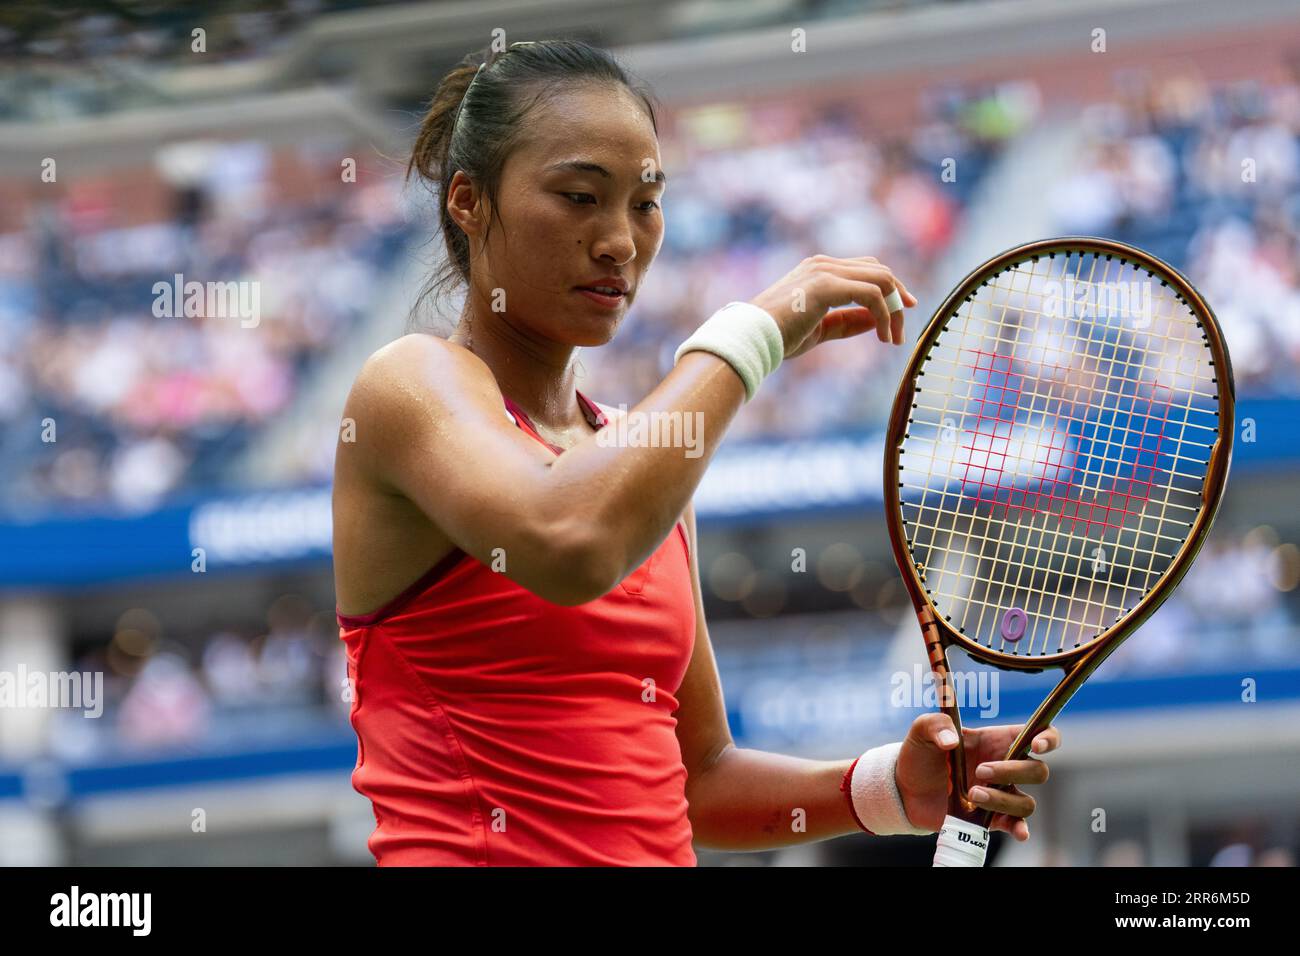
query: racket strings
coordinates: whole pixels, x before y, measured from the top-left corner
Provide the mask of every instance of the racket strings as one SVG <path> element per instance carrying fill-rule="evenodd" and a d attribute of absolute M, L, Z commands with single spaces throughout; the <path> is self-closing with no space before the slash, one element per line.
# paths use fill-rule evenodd
<path fill-rule="evenodd" d="M 1106 362 L 1109 367 L 1122 369 L 1129 368 L 1138 370 L 1139 374 L 1158 370 L 1139 362 L 1119 360 L 1113 356 L 1105 357 L 1099 354 L 1087 354 L 1079 356 Z M 1204 345 L 1204 340 L 1179 337 L 1168 337 L 1161 340 L 1162 346 L 1177 345 L 1181 346 L 1190 345 L 1198 348 Z M 1080 336 L 1072 336 L 1063 333 L 1060 337 L 1064 340 L 1089 346 L 1104 345 L 1104 341 Z M 1146 378 L 1128 378 L 1111 372 L 1109 377 L 1119 384 L 1147 384 Z M 1017 340 L 993 335 L 987 335 L 983 338 L 994 344 L 1018 345 Z M 991 360 L 1006 361 L 1003 355 L 987 353 L 977 349 L 971 349 L 976 353 Z M 1200 397 L 1217 400 L 1217 391 L 1197 392 Z M 1007 371 L 998 369 L 992 364 L 988 367 L 978 366 L 976 370 L 984 372 L 994 372 Z M 1167 317 L 1153 320 L 1171 324 L 1171 319 Z M 1165 354 L 1166 359 L 1172 358 L 1176 359 L 1181 356 Z M 1059 320 L 1048 316 L 1046 320 L 1054 322 Z M 1029 314 L 1028 310 L 1016 309 L 1024 314 Z"/>
<path fill-rule="evenodd" d="M 1146 269 L 1110 256 L 1076 253 L 1017 263 L 991 278 L 971 295 L 937 335 L 916 378 L 913 409 L 900 455 L 900 501 L 909 548 L 936 607 L 961 630 L 985 647 L 1019 655 L 1058 653 L 1093 640 L 1124 616 L 1170 567 L 1203 505 L 1200 493 L 1217 428 L 1218 385 L 1204 330 L 1189 305 Z M 1107 300 L 1084 307 L 1094 315 L 1072 316 L 1076 288 Z M 1125 278 L 1125 265 L 1132 276 L 1146 273 L 1142 309 L 1125 308 L 1141 279 Z"/>
<path fill-rule="evenodd" d="M 1081 595 L 1078 592 L 1078 582 L 1081 578 L 1076 574 L 1073 581 L 1074 586 L 1072 590 L 1075 597 L 1083 602 L 1082 614 L 1074 613 L 1090 626 L 1096 626 L 1098 615 L 1096 605 L 1100 604 L 1103 610 L 1107 611 L 1114 610 L 1105 598 L 1098 599 L 1094 593 L 1097 589 L 1092 582 L 1087 582 L 1085 593 Z M 1102 506 L 1094 505 L 1085 506 L 1075 505 L 1072 516 L 1076 521 L 1082 517 L 1085 522 L 1085 529 L 1091 532 L 1091 524 L 1099 507 L 1105 507 L 1098 518 L 1103 528 L 1111 526 L 1112 510 L 1113 502 L 1108 500 Z M 1024 571 L 1029 562 L 1028 556 L 1015 554 L 1016 546 L 1022 543 L 1019 539 L 1018 533 L 1013 533 L 1010 542 L 1010 559 L 1014 561 L 1016 568 L 1015 581 L 1000 581 L 998 600 L 1002 600 L 1008 584 L 1014 587 L 1019 587 L 1023 582 Z M 980 419 L 990 419 L 999 420 L 1009 417 L 1004 414 L 1005 399 L 999 397 L 999 408 L 996 414 L 990 415 L 988 410 L 985 406 L 986 398 L 982 401 L 977 413 Z M 977 500 L 986 498 L 989 488 L 989 484 L 984 476 L 977 473 L 975 477 L 979 485 L 976 494 Z M 1008 384 L 1004 376 L 998 381 L 993 375 L 988 375 L 977 378 L 986 388 L 995 384 L 1006 388 Z M 1049 448 L 1058 448 L 1060 454 L 1064 454 L 1067 449 L 1056 444 L 1061 439 L 1054 424 L 1052 437 L 1047 442 Z M 1068 621 L 1069 618 L 1061 619 L 1050 611 L 1044 612 L 1040 607 L 1037 613 L 1037 617 L 1044 618 L 1049 622 L 1056 621 Z M 997 547 L 1006 550 L 1006 529 L 1004 525 L 997 536 L 996 543 Z M 1042 605 L 1048 592 L 1043 588 L 1032 588 L 1038 604 Z M 1003 472 L 1000 470 L 993 484 L 994 494 L 991 500 L 996 501 L 996 493 L 1002 482 Z M 1063 529 L 1059 526 L 1048 549 L 1052 551 L 1057 551 L 1056 544 Z M 1058 491 L 1055 484 L 1047 490 L 1049 507 L 1057 495 Z M 981 608 L 980 619 L 976 626 L 983 627 L 985 616 L 988 611 L 988 606 Z M 1085 473 L 1080 480 L 1079 476 L 1073 476 L 1073 480 L 1079 480 L 1086 491 L 1089 478 Z M 1126 515 L 1132 512 L 1125 504 L 1119 504 L 1120 513 Z M 1107 374 L 1112 376 L 1112 380 L 1105 383 L 1108 389 L 1114 384 L 1113 379 L 1114 371 L 1112 362 L 1112 368 Z M 1085 355 L 1089 357 L 1094 354 L 1090 344 L 1083 350 Z M 1024 514 L 1024 505 L 1017 504 L 1018 509 L 1017 516 L 1023 518 Z M 984 367 L 978 357 L 973 368 L 978 371 Z M 1066 517 L 1068 511 L 1063 507 L 1060 513 L 1060 517 Z M 990 369 L 996 368 L 996 361 L 990 358 Z M 987 586 L 994 583 L 991 578 L 982 580 Z M 976 345 L 975 351 L 977 355 L 984 351 Z M 1035 384 L 1034 395 L 1038 395 L 1038 384 Z M 991 573 L 997 574 L 1000 569 L 995 567 Z M 1031 645 L 1029 650 L 1033 650 L 1033 635 L 1031 635 Z M 1009 498 L 1004 503 L 1009 505 L 1013 503 Z M 980 433 L 981 429 L 977 424 L 975 431 Z M 1087 507 L 1087 511 L 1081 514 L 1082 507 Z M 1040 482 L 1039 492 L 1045 490 Z M 1129 490 L 1131 499 L 1131 493 L 1133 489 L 1131 482 Z M 1031 408 L 1036 407 L 1036 403 L 1031 402 Z M 983 546 L 987 553 L 987 541 Z M 1038 312 L 1042 315 L 1041 310 L 1031 310 Z M 1035 561 L 1033 565 L 1037 566 L 1039 562 Z M 1142 498 L 1147 495 L 1139 493 Z M 1128 568 L 1135 567 L 1129 563 Z M 1066 401 L 1074 401 L 1071 397 Z M 971 477 L 968 470 L 967 478 Z M 1094 495 L 1094 501 L 1098 496 Z M 1093 436 L 1095 441 L 1097 436 Z M 983 464 L 988 465 L 987 461 Z"/>
<path fill-rule="evenodd" d="M 1009 384 L 1007 380 L 1008 376 L 995 376 L 991 374 L 976 377 L 978 381 L 981 377 L 986 390 L 980 400 L 980 406 L 977 411 L 980 420 L 988 419 L 996 421 L 1005 419 L 1009 417 L 1004 413 L 1008 404 L 1005 398 L 999 393 L 997 400 L 999 404 L 998 411 L 994 414 L 990 414 L 987 406 L 988 398 L 987 389 L 991 386 L 999 386 L 1003 389 L 1007 388 Z M 985 349 L 980 347 L 985 343 L 981 342 L 972 348 L 976 356 L 972 369 L 977 372 L 986 371 L 990 373 L 997 371 L 996 352 L 986 353 Z M 1110 359 L 1111 369 L 1107 374 L 1112 378 L 1106 384 L 1107 391 L 1113 391 L 1114 367 L 1117 363 L 1117 355 L 1113 353 L 1104 357 Z M 1086 357 L 1103 357 L 1094 352 L 1092 346 L 1096 340 L 1094 336 L 1090 336 L 1087 345 L 1082 351 Z M 1048 314 L 1042 309 L 1029 309 L 1028 311 L 1040 319 Z M 1019 345 L 1020 332 L 1025 327 L 1023 321 L 1017 325 L 1016 341 L 1014 345 Z M 977 477 L 981 492 L 987 491 L 988 486 L 984 479 Z M 1005 534 L 999 534 L 997 539 L 999 544 L 1005 542 Z M 1085 602 L 1092 602 L 1091 593 L 1083 597 Z M 988 366 L 983 364 L 985 354 L 988 356 Z M 1035 396 L 1039 395 L 1037 382 L 1034 391 Z M 966 324 L 966 332 L 970 331 L 969 320 Z M 1001 475 L 999 475 L 996 487 L 1001 484 Z M 1019 571 L 1023 574 L 1024 565 L 1020 564 Z M 1012 543 L 1018 543 L 1017 539 L 1013 534 Z M 1087 514 L 1087 520 L 1091 522 L 1092 514 Z M 1078 506 L 1076 506 L 1075 517 L 1078 518 Z M 1018 392 L 1023 391 L 1023 385 L 1018 387 Z M 975 431 L 980 432 L 981 428 L 977 425 Z M 1076 339 L 1074 343 L 1076 347 L 1080 340 Z M 1003 337 L 994 335 L 993 338 L 998 339 Z M 987 329 L 983 334 L 988 337 Z M 1053 444 L 1053 440 L 1049 440 L 1049 445 Z M 1086 486 L 1087 479 L 1085 475 L 1084 480 Z M 1008 370 L 1011 362 L 1007 362 Z M 1109 524 L 1103 519 L 1104 524 Z M 1001 529 L 1004 533 L 1006 528 Z M 1049 618 L 1054 616 L 1049 614 Z"/>

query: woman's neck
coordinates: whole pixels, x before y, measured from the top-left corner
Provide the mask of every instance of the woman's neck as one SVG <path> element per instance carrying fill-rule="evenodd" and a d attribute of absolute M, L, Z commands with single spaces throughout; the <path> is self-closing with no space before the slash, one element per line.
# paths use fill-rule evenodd
<path fill-rule="evenodd" d="M 557 432 L 582 426 L 585 419 L 576 399 L 573 363 L 574 347 L 538 338 L 521 329 L 504 313 L 486 313 L 473 309 L 467 304 L 456 329 L 448 339 L 471 351 L 490 368 L 503 394 L 518 404 L 534 423 Z"/>

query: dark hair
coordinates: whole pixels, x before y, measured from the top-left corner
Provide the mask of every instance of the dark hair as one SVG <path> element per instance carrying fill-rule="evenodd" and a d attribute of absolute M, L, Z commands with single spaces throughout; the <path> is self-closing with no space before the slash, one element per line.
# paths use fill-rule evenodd
<path fill-rule="evenodd" d="M 426 283 L 412 311 L 412 322 L 423 302 L 460 282 L 469 285 L 470 255 L 468 239 L 446 209 L 449 186 L 456 170 L 463 170 L 488 198 L 493 218 L 498 218 L 497 194 L 505 161 L 525 133 L 524 121 L 538 105 L 578 85 L 623 86 L 642 100 L 656 133 L 658 129 L 653 94 L 624 69 L 610 53 L 582 41 L 557 39 L 513 44 L 498 53 L 491 49 L 468 55 L 442 79 L 424 115 L 407 167 L 406 180 L 415 174 L 435 191 L 440 227 L 446 248 L 446 259 Z"/>

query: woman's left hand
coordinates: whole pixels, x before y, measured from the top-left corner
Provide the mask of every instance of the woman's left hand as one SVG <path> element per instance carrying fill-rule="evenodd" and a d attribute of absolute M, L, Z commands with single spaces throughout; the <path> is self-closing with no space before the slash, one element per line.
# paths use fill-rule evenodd
<path fill-rule="evenodd" d="M 1002 759 L 1023 726 L 1002 725 L 977 729 L 963 729 L 970 801 L 976 805 L 995 812 L 989 829 L 1009 831 L 1019 842 L 1029 839 L 1029 830 L 1025 819 L 1035 811 L 1035 800 L 1018 789 L 1019 784 L 1043 784 L 1049 777 L 1047 765 L 1040 760 L 1031 758 L 1009 761 Z M 939 830 L 947 813 L 949 784 L 948 756 L 957 748 L 957 736 L 952 721 L 943 713 L 929 713 L 914 720 L 900 752 L 895 777 L 908 819 L 916 826 Z M 1031 751 L 1039 757 L 1060 747 L 1060 732 L 1054 727 L 1049 727 L 1034 739 Z M 993 789 L 998 785 L 1011 785 L 1008 791 Z"/>

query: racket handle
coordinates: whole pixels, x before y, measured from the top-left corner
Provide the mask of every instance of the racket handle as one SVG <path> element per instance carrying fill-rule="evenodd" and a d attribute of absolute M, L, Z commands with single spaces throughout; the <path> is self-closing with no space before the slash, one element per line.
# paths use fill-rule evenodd
<path fill-rule="evenodd" d="M 933 867 L 983 867 L 989 839 L 989 831 L 979 824 L 965 821 L 948 814 L 940 830 Z"/>

